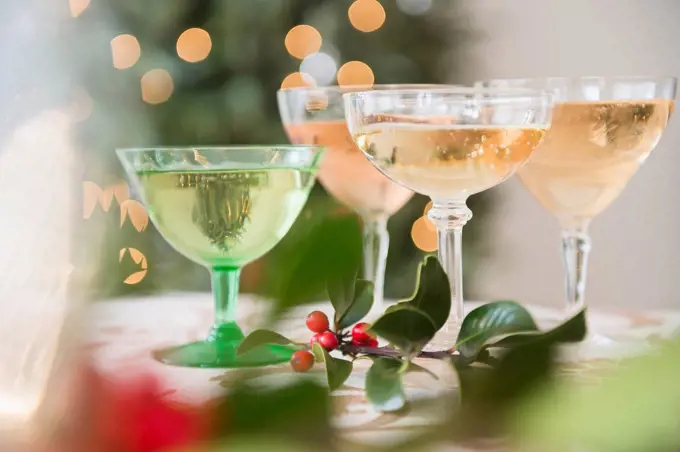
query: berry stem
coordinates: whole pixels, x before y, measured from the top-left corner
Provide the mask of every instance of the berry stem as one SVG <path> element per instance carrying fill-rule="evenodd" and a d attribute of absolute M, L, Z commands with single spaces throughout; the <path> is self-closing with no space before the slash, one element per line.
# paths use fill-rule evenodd
<path fill-rule="evenodd" d="M 381 356 L 399 358 L 403 358 L 405 355 L 398 351 L 390 347 L 373 347 L 356 345 L 348 343 L 343 343 L 337 348 L 344 354 L 351 355 L 364 354 L 376 356 Z M 442 350 L 440 351 L 422 351 L 416 356 L 418 357 L 434 359 L 446 359 L 452 357 L 452 350 Z"/>

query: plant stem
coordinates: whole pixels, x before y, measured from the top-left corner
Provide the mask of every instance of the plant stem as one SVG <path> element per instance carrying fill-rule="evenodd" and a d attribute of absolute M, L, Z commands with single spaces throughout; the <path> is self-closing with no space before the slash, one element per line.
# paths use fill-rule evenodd
<path fill-rule="evenodd" d="M 344 354 L 352 355 L 361 354 L 365 354 L 377 356 L 400 358 L 406 357 L 403 353 L 390 347 L 379 347 L 359 346 L 351 344 L 341 344 L 337 349 Z M 454 356 L 450 350 L 443 350 L 439 351 L 421 351 L 416 357 L 435 359 L 446 359 Z"/>

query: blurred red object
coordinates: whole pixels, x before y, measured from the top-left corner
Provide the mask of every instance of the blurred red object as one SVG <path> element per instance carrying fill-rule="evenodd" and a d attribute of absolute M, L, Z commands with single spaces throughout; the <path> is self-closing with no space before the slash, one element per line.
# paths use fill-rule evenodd
<path fill-rule="evenodd" d="M 52 452 L 156 452 L 199 443 L 208 438 L 210 423 L 210 411 L 208 406 L 195 406 L 173 402 L 167 398 L 168 391 L 163 389 L 159 380 L 152 375 L 146 374 L 118 379 L 109 379 L 89 366 L 85 366 L 76 376 L 74 385 L 70 387 L 65 418 L 60 420 L 48 441 L 49 446 L 42 450 Z"/>

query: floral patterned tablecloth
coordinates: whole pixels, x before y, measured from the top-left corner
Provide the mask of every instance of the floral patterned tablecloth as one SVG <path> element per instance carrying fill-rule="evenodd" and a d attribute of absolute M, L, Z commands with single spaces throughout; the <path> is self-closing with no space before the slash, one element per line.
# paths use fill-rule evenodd
<path fill-rule="evenodd" d="M 160 296 L 119 300 L 96 303 L 91 309 L 91 320 L 85 347 L 95 353 L 100 369 L 112 371 L 124 367 L 131 368 L 140 367 L 159 375 L 169 387 L 167 396 L 181 400 L 204 401 L 220 394 L 231 373 L 222 369 L 195 369 L 167 366 L 154 361 L 149 354 L 152 349 L 203 339 L 212 324 L 213 314 L 210 293 L 180 293 Z M 440 414 L 431 410 L 427 412 L 410 411 L 406 414 L 385 414 L 377 412 L 364 400 L 362 388 L 369 361 L 360 359 L 355 365 L 355 370 L 342 389 L 333 392 L 336 411 L 335 424 L 353 440 L 367 443 L 397 441 Z M 621 343 L 642 344 L 664 339 L 680 329 L 680 312 L 651 311 L 647 312 L 591 311 L 589 321 L 591 331 Z M 561 371 L 565 376 L 596 384 L 601 375 L 616 366 L 621 355 L 619 347 L 605 347 L 573 355 L 566 359 Z M 425 365 L 439 376 L 438 381 L 423 373 L 408 373 L 405 383 L 409 400 L 455 389 L 457 382 L 455 374 L 442 363 L 426 359 Z M 276 329 L 292 338 L 305 342 L 310 336 L 304 325 L 305 315 L 312 310 L 317 309 L 329 312 L 329 303 L 315 306 L 307 306 L 291 313 Z M 239 303 L 239 322 L 246 332 L 258 327 L 267 303 L 242 293 Z M 561 310 L 532 306 L 531 310 L 539 324 L 546 326 L 558 323 L 564 315 Z M 266 372 L 274 378 L 297 378 L 287 364 L 267 368 Z M 479 303 L 466 303 L 467 310 L 472 309 Z M 368 316 L 374 318 L 380 313 L 374 311 Z"/>

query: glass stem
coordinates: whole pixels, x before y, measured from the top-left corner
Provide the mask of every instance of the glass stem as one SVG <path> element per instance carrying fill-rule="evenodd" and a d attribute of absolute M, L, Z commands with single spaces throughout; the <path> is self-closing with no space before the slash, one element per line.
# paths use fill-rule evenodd
<path fill-rule="evenodd" d="M 586 227 L 562 229 L 562 237 L 563 257 L 565 265 L 565 274 L 566 294 L 568 306 L 568 310 L 578 310 L 585 306 L 585 293 L 588 255 L 591 249 L 591 240 Z"/>
<path fill-rule="evenodd" d="M 382 309 L 384 301 L 384 288 L 387 256 L 389 247 L 389 236 L 387 228 L 387 217 L 383 216 L 364 218 L 363 243 L 364 269 L 364 279 L 374 283 L 374 292 L 373 305 Z"/>
<path fill-rule="evenodd" d="M 472 218 L 472 212 L 466 205 L 465 200 L 440 202 L 433 199 L 433 205 L 428 214 L 428 218 L 437 226 L 438 238 L 438 259 L 446 273 L 448 277 L 451 291 L 451 308 L 448 323 L 445 327 L 447 332 L 456 333 L 460 326 L 464 317 L 463 294 L 462 227 Z"/>
<path fill-rule="evenodd" d="M 211 283 L 214 300 L 215 316 L 215 322 L 208 340 L 239 340 L 244 337 L 242 332 L 236 323 L 236 312 L 240 275 L 241 269 L 237 267 L 213 267 L 211 270 Z"/>

